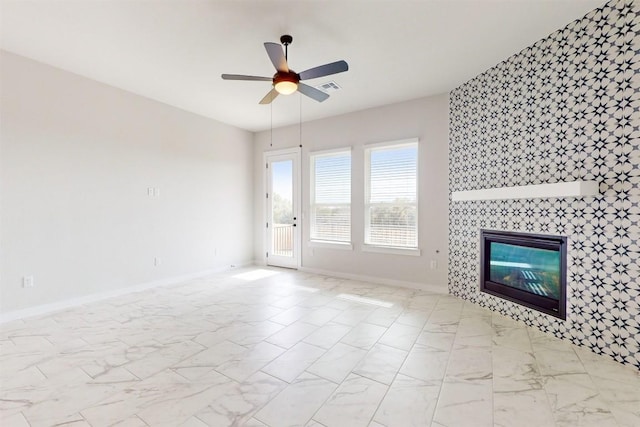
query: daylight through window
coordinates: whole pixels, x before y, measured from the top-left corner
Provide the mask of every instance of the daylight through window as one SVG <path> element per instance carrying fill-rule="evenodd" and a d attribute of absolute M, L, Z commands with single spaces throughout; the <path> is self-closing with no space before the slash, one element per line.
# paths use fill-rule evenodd
<path fill-rule="evenodd" d="M 372 146 L 365 149 L 365 243 L 371 245 L 404 248 L 417 248 L 418 244 L 417 231 L 417 167 L 418 143 L 415 139 L 406 142 Z"/>
<path fill-rule="evenodd" d="M 351 151 L 342 151 L 312 154 L 310 159 L 311 183 L 311 240 L 318 241 L 349 243 L 351 239 Z"/>

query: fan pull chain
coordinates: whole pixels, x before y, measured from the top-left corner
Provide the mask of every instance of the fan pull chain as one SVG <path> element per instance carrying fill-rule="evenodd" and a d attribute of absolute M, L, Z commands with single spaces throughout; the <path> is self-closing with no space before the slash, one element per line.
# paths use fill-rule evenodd
<path fill-rule="evenodd" d="M 302 145 L 302 96 L 303 95 L 299 94 L 300 105 L 299 118 L 299 146 L 301 149 Z"/>
<path fill-rule="evenodd" d="M 270 147 L 273 147 L 273 102 L 271 102 L 270 105 Z"/>

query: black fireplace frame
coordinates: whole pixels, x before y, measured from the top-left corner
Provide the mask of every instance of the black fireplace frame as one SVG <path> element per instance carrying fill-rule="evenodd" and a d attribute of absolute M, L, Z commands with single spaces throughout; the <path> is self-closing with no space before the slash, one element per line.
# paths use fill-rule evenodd
<path fill-rule="evenodd" d="M 567 237 L 563 236 L 547 235 L 481 229 L 481 263 L 480 286 L 481 291 L 519 304 L 553 316 L 561 319 L 566 320 L 566 303 Z M 489 274 L 490 270 L 490 242 L 502 243 L 534 248 L 553 250 L 560 252 L 560 295 L 558 300 L 544 296 L 531 293 L 499 283 L 490 280 Z"/>

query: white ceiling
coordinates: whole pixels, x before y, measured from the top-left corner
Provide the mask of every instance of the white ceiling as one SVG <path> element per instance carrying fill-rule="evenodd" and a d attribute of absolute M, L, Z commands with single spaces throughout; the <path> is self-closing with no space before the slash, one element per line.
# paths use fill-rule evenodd
<path fill-rule="evenodd" d="M 274 127 L 298 122 L 311 120 L 448 91 L 602 4 L 604 0 L 474 0 L 302 1 L 130 0 L 1 0 L 1 45 L 3 49 L 208 117 L 252 131 L 268 129 L 272 119 Z M 274 70 L 263 47 L 265 41 L 279 42 L 279 35 L 292 34 L 295 39 L 289 49 L 289 65 L 297 71 L 342 59 L 349 63 L 349 72 L 306 82 L 314 85 L 333 80 L 343 88 L 322 104 L 296 94 L 276 99 L 272 107 L 257 104 L 270 88 L 270 82 L 222 81 L 220 73 L 272 76 Z"/>

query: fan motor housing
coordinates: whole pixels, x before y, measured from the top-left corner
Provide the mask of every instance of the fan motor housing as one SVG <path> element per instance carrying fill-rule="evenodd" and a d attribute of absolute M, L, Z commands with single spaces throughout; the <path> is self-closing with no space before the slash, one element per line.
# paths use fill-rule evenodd
<path fill-rule="evenodd" d="M 273 78 L 273 83 L 274 85 L 279 82 L 285 81 L 289 81 L 297 84 L 300 80 L 300 76 L 296 73 L 294 71 L 290 70 L 289 72 L 284 72 L 280 71 L 275 74 Z"/>

